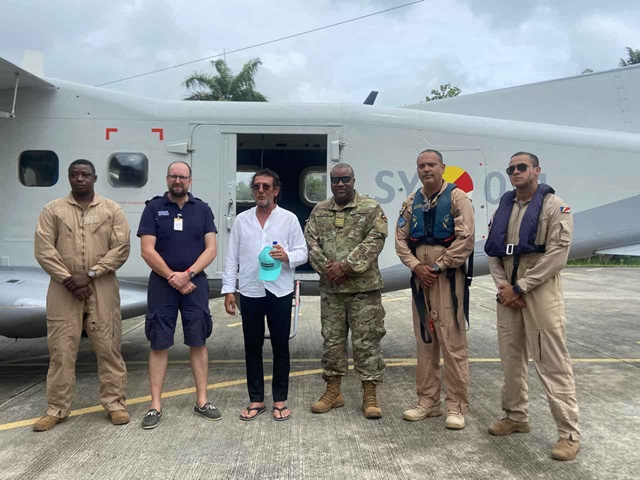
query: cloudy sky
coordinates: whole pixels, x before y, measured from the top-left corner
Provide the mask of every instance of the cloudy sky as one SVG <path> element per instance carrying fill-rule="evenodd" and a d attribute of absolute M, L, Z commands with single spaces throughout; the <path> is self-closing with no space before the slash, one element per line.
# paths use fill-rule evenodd
<path fill-rule="evenodd" d="M 627 47 L 640 48 L 640 1 L 629 0 L 427 0 L 408 7 L 306 35 L 228 55 L 227 62 L 236 71 L 250 58 L 260 57 L 264 63 L 257 76 L 257 89 L 276 102 L 362 102 L 370 90 L 380 90 L 377 105 L 393 106 L 417 103 L 441 84 L 449 82 L 460 87 L 464 94 L 579 74 L 587 67 L 597 71 L 615 68 Z M 132 0 L 1 0 L 0 56 L 19 65 L 25 48 L 44 52 L 46 77 L 94 85 L 219 54 L 402 5 L 412 0 Z M 212 72 L 209 61 L 202 62 L 103 87 L 165 99 L 180 99 L 187 93 L 180 83 L 194 71 Z"/>

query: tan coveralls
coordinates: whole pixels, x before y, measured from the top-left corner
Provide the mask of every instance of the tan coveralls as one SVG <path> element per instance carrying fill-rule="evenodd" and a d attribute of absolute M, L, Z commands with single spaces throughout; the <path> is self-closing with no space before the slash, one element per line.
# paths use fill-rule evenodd
<path fill-rule="evenodd" d="M 430 266 L 437 262 L 442 271 L 433 287 L 425 290 L 425 299 L 434 328 L 431 334 L 434 342 L 427 344 L 423 342 L 420 332 L 420 321 L 413 299 L 412 306 L 414 329 L 417 345 L 416 383 L 419 406 L 429 408 L 440 405 L 440 399 L 442 384 L 440 368 L 440 348 L 444 359 L 445 373 L 447 410 L 465 414 L 469 404 L 469 373 L 466 331 L 466 322 L 463 309 L 464 287 L 465 278 L 460 268 L 473 251 L 475 238 L 474 214 L 471 201 L 461 189 L 454 189 L 451 194 L 451 210 L 454 217 L 455 232 L 456 238 L 448 249 L 440 245 L 418 245 L 414 256 L 409 246 L 412 207 L 415 193 L 409 196 L 402 205 L 399 222 L 395 232 L 396 251 L 401 261 L 412 270 L 420 264 Z M 457 319 L 455 318 L 450 286 L 450 282 L 445 273 L 448 268 L 455 268 L 456 292 L 459 302 Z M 435 203 L 446 187 L 448 183 L 444 182 Z"/>
<path fill-rule="evenodd" d="M 115 271 L 122 266 L 128 257 L 130 245 L 130 229 L 124 213 L 118 204 L 97 194 L 85 211 L 71 195 L 52 201 L 45 206 L 39 217 L 35 234 L 35 259 L 51 277 L 46 303 L 47 319 L 47 331 L 50 359 L 47 382 L 48 415 L 63 418 L 69 415 L 75 381 L 75 365 L 82 329 L 86 330 L 97 357 L 100 382 L 100 396 L 103 407 L 109 412 L 125 409 L 126 366 L 120 352 L 121 326 L 119 289 Z M 90 270 L 96 271 L 96 279 L 89 284 L 93 294 L 85 301 L 78 301 L 71 291 L 62 286 L 63 280 L 75 273 L 85 273 Z"/>
<path fill-rule="evenodd" d="M 566 347 L 564 305 L 560 271 L 566 264 L 569 252 L 573 227 L 573 220 L 567 205 L 553 193 L 545 196 L 539 219 L 536 244 L 545 246 L 545 253 L 531 253 L 520 256 L 516 285 L 524 292 L 525 309 L 513 309 L 497 304 L 497 327 L 501 361 L 505 377 L 502 393 L 502 408 L 510 419 L 520 422 L 528 422 L 528 354 L 532 356 L 534 365 L 547 396 L 551 411 L 561 437 L 577 440 L 579 436 L 578 423 L 578 408 L 571 360 Z M 502 258 L 489 257 L 490 271 L 496 285 L 509 284 L 513 267 L 513 255 Z M 529 202 L 520 203 L 516 201 L 511 212 L 505 244 L 518 244 L 520 224 Z"/>

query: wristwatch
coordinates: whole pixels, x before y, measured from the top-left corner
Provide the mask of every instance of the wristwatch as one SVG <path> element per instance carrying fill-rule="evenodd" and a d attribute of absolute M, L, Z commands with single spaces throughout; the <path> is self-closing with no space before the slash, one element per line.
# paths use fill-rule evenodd
<path fill-rule="evenodd" d="M 437 263 L 434 263 L 431 268 L 435 271 L 436 274 L 440 274 L 442 270 L 441 269 Z"/>
<path fill-rule="evenodd" d="M 516 284 L 514 284 L 512 288 L 513 288 L 514 293 L 518 295 L 522 295 L 524 293 L 520 287 Z"/>
<path fill-rule="evenodd" d="M 188 268 L 187 272 L 190 280 L 194 278 L 196 274 L 192 271 L 189 269 Z"/>
<path fill-rule="evenodd" d="M 92 280 L 95 280 L 96 276 L 96 272 L 93 270 L 89 270 L 87 273 L 88 277 Z"/>

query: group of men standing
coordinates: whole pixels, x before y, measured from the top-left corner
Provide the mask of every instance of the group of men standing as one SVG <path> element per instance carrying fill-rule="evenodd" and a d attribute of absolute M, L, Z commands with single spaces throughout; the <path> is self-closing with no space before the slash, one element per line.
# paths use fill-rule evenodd
<path fill-rule="evenodd" d="M 273 419 L 288 420 L 289 334 L 295 268 L 308 260 L 320 276 L 323 379 L 327 389 L 310 410 L 320 414 L 344 405 L 340 382 L 347 371 L 347 337 L 351 330 L 354 366 L 362 382 L 364 416 L 371 419 L 383 416 L 376 391 L 385 367 L 380 341 L 385 336 L 381 273 L 377 262 L 388 234 L 387 218 L 378 202 L 356 191 L 353 167 L 339 163 L 329 172 L 333 196 L 315 206 L 303 232 L 295 215 L 277 205 L 281 179 L 268 168 L 255 173 L 250 184 L 257 206 L 238 215 L 232 229 L 223 277 L 224 306 L 228 314 L 236 315 L 237 292 L 242 312 L 249 404 L 240 414 L 240 419 L 249 422 L 265 411 L 262 353 L 266 317 L 273 351 Z M 505 378 L 501 405 L 507 416 L 488 428 L 493 436 L 530 432 L 526 378 L 529 353 L 546 392 L 560 438 L 552 452 L 553 459 L 572 460 L 580 449 L 574 377 L 565 340 L 563 300 L 559 272 L 567 260 L 573 226 L 570 210 L 547 185 L 537 183 L 541 169 L 536 155 L 520 151 L 511 158 L 507 172 L 515 190 L 504 195 L 491 225 L 485 249 L 490 258 L 490 270 L 497 287 L 498 340 Z M 37 260 L 51 277 L 46 309 L 51 362 L 47 379 L 48 413 L 33 426 L 36 431 L 49 430 L 69 415 L 79 339 L 84 328 L 97 354 L 102 404 L 115 425 L 129 423 L 125 402 L 126 369 L 120 351 L 120 322 L 118 287 L 115 271 L 126 261 L 129 251 L 129 228 L 121 207 L 94 192 L 95 170 L 90 162 L 78 159 L 69 166 L 70 196 L 47 203 L 38 221 L 35 246 Z M 473 254 L 475 229 L 472 202 L 462 190 L 442 179 L 446 167 L 441 153 L 431 148 L 418 154 L 417 170 L 422 186 L 402 204 L 395 232 L 395 248 L 400 259 L 411 271 L 412 309 L 417 351 L 416 384 L 417 404 L 402 414 L 408 422 L 441 416 L 441 354 L 444 361 L 446 429 L 463 430 L 469 403 L 469 365 L 467 341 L 470 275 L 465 264 Z M 192 174 L 188 163 L 173 162 L 167 172 L 168 192 L 147 202 L 138 230 L 144 259 L 151 269 L 145 332 L 151 344 L 149 371 L 152 402 L 142 422 L 143 428 L 156 428 L 162 417 L 161 393 L 179 309 L 196 385 L 195 414 L 218 421 L 222 413 L 206 399 L 208 356 L 205 343 L 212 330 L 207 280 L 203 272 L 216 256 L 216 228 L 210 206 L 188 194 Z M 272 246 L 264 258 L 264 246 Z"/>

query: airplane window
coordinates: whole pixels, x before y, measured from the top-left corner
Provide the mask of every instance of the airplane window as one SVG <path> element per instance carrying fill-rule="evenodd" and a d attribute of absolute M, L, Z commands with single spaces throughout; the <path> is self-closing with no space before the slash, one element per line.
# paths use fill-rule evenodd
<path fill-rule="evenodd" d="M 59 161 L 58 157 L 53 151 L 39 150 L 23 151 L 19 158 L 18 173 L 21 184 L 28 187 L 48 187 L 56 184 L 59 177 Z"/>
<path fill-rule="evenodd" d="M 302 185 L 303 187 L 302 191 L 303 201 L 310 205 L 314 205 L 327 198 L 327 173 L 324 171 L 308 171 L 304 177 Z"/>
<path fill-rule="evenodd" d="M 236 202 L 239 204 L 253 204 L 254 202 L 250 186 L 252 177 L 259 170 L 257 169 L 253 170 L 247 171 L 237 171 L 236 176 Z"/>
<path fill-rule="evenodd" d="M 118 152 L 111 155 L 108 162 L 108 180 L 111 185 L 118 188 L 138 188 L 142 187 L 147 183 L 148 177 L 148 159 L 144 154 L 135 152 Z"/>

